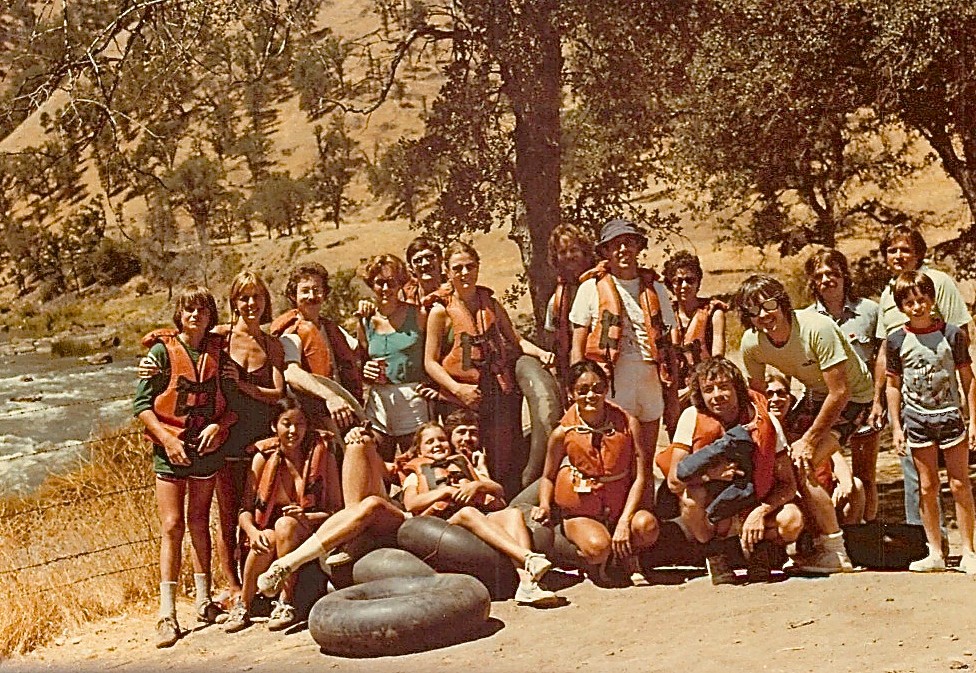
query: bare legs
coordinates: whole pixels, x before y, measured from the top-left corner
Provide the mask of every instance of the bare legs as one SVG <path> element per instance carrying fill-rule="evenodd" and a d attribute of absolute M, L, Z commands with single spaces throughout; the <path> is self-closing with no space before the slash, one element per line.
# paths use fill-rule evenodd
<path fill-rule="evenodd" d="M 564 518 L 563 526 L 567 538 L 577 546 L 581 557 L 586 564 L 595 567 L 602 567 L 609 559 L 612 548 L 612 535 L 608 528 L 598 521 L 587 517 Z M 656 543 L 659 532 L 657 519 L 648 510 L 638 510 L 630 522 L 632 548 L 643 549 L 651 547 Z"/>
<path fill-rule="evenodd" d="M 227 461 L 217 474 L 215 487 L 218 510 L 218 537 L 216 547 L 221 570 L 227 579 L 232 596 L 239 593 L 242 587 L 238 572 L 238 558 L 239 544 L 237 523 L 248 466 L 247 461 Z"/>
<path fill-rule="evenodd" d="M 160 569 L 161 581 L 177 581 L 181 565 L 182 543 L 185 529 L 189 529 L 192 545 L 192 560 L 195 573 L 210 573 L 211 543 L 209 525 L 210 504 L 215 482 L 214 478 L 198 479 L 169 480 L 156 477 L 156 496 L 158 512 L 161 524 Z M 184 510 L 184 498 L 188 494 L 188 499 Z"/>
<path fill-rule="evenodd" d="M 951 490 L 954 498 L 958 525 L 964 554 L 973 554 L 974 510 L 974 502 L 971 485 L 968 474 L 968 447 L 966 441 L 943 451 Z M 938 502 L 940 485 L 937 460 L 937 446 L 932 445 L 925 447 L 912 449 L 912 457 L 920 478 L 920 507 L 922 520 L 930 550 L 940 550 L 942 543 L 940 527 Z"/>
<path fill-rule="evenodd" d="M 876 432 L 866 436 L 858 437 L 852 437 L 850 441 L 853 474 L 862 482 L 864 490 L 864 503 L 863 520 L 867 522 L 875 520 L 877 516 L 878 500 L 878 493 L 876 476 L 880 434 Z"/>

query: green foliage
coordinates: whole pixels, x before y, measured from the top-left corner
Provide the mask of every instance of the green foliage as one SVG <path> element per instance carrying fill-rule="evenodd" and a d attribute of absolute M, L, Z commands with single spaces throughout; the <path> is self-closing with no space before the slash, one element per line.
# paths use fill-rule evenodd
<path fill-rule="evenodd" d="M 348 135 L 343 114 L 333 114 L 327 129 L 317 124 L 315 130 L 317 153 L 317 160 L 306 178 L 316 202 L 338 229 L 343 214 L 357 204 L 345 195 L 345 191 L 355 176 L 362 162 L 361 158 L 355 154 L 359 144 Z"/>
<path fill-rule="evenodd" d="M 307 220 L 307 211 L 314 197 L 313 192 L 307 181 L 291 178 L 287 173 L 272 173 L 266 178 L 257 183 L 249 199 L 244 205 L 244 212 L 247 217 L 253 218 L 264 225 L 269 239 L 273 233 L 282 236 L 302 233 Z"/>
<path fill-rule="evenodd" d="M 334 273 L 330 274 L 329 281 L 330 292 L 323 306 L 322 315 L 342 325 L 353 334 L 354 332 L 356 319 L 353 315 L 357 308 L 359 300 L 364 297 L 363 291 L 364 285 L 357 275 L 355 269 L 339 269 Z"/>

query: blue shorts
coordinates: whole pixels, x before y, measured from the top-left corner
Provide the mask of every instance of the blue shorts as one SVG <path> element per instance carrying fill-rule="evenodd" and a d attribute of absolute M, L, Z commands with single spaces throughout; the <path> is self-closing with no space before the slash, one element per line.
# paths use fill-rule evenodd
<path fill-rule="evenodd" d="M 951 448 L 966 440 L 966 426 L 960 408 L 948 409 L 937 411 L 924 411 L 905 406 L 902 411 L 902 423 L 908 449 L 922 448 L 935 444 L 941 449 Z"/>

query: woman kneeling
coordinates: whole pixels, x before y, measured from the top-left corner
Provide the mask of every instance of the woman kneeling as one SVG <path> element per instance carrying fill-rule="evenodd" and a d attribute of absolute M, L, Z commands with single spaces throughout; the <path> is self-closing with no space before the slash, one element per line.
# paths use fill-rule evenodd
<path fill-rule="evenodd" d="M 582 360 L 569 369 L 568 384 L 575 401 L 551 435 L 539 491 L 539 505 L 533 509 L 532 517 L 543 524 L 549 520 L 554 502 L 567 538 L 576 545 L 589 573 L 599 582 L 606 581 L 605 567 L 611 556 L 625 568 L 640 550 L 652 547 L 657 540 L 659 529 L 655 515 L 639 507 L 645 492 L 650 464 L 648 449 L 638 439 L 641 435 L 638 421 L 619 407 L 605 400 L 609 386 L 607 376 L 601 367 L 593 361 Z"/>

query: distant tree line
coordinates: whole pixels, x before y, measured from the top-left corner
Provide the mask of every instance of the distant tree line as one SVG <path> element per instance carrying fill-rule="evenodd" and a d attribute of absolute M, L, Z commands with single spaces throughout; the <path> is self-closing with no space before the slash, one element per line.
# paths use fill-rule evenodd
<path fill-rule="evenodd" d="M 317 217 L 337 225 L 354 205 L 345 190 L 360 171 L 391 217 L 402 217 L 446 239 L 507 224 L 519 247 L 537 319 L 552 288 L 555 273 L 545 262 L 545 240 L 560 221 L 594 229 L 609 216 L 625 214 L 663 235 L 674 230 L 681 212 L 717 223 L 730 239 L 791 254 L 811 243 L 833 245 L 844 236 L 898 222 L 926 220 L 932 214 L 908 209 L 893 195 L 925 166 L 937 163 L 956 184 L 971 217 L 961 232 L 962 243 L 976 241 L 976 77 L 976 7 L 961 0 L 609 0 L 369 0 L 378 28 L 360 36 L 341 36 L 319 21 L 327 5 L 321 0 L 211 0 L 91 0 L 39 5 L 20 0 L 1 12 L 5 51 L 0 52 L 0 131 L 12 129 L 46 100 L 64 101 L 46 118 L 47 144 L 0 166 L 6 202 L 4 232 L 32 231 L 51 219 L 45 209 L 70 201 L 81 159 L 92 159 L 109 202 L 98 208 L 118 215 L 135 196 L 149 204 L 143 222 L 153 259 L 143 265 L 164 270 L 173 254 L 177 213 L 192 222 L 197 247 L 206 252 L 212 240 L 249 240 L 257 224 L 265 235 L 304 236 Z M 437 68 L 441 90 L 421 111 L 424 132 L 396 138 L 367 157 L 350 137 L 347 120 L 403 98 L 421 68 Z M 282 101 L 295 97 L 315 127 L 316 161 L 300 176 L 281 170 L 273 149 Z"/>

